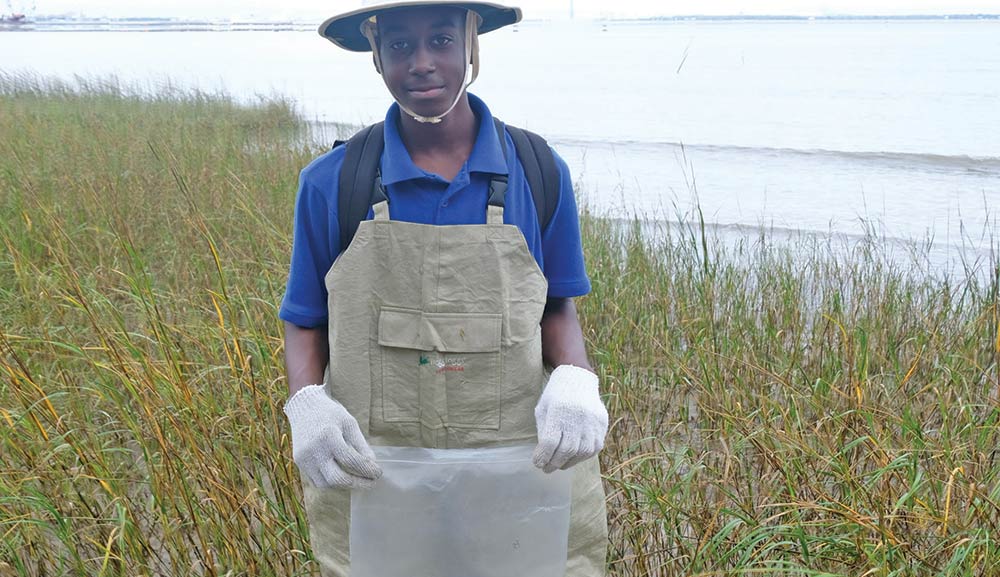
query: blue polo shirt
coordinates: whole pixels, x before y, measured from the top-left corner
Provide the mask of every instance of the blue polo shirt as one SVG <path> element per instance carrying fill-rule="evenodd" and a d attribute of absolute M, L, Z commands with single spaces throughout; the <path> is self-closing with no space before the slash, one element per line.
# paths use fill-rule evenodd
<path fill-rule="evenodd" d="M 575 297 L 589 293 L 590 283 L 584 268 L 577 210 L 570 174 L 566 162 L 556 154 L 556 161 L 560 174 L 560 195 L 552 218 L 545 230 L 540 229 L 532 195 L 510 135 L 505 133 L 506 161 L 494 128 L 493 117 L 481 99 L 469 94 L 470 105 L 479 119 L 479 130 L 470 156 L 451 182 L 415 166 L 398 133 L 399 107 L 394 103 L 388 112 L 384 124 L 385 147 L 380 166 L 389 201 L 390 219 L 436 225 L 485 224 L 490 174 L 508 174 L 509 180 L 504 209 L 504 223 L 518 226 L 547 280 L 549 297 Z M 324 277 L 341 251 L 338 212 L 338 182 L 346 147 L 340 146 L 317 158 L 301 171 L 294 218 L 292 255 L 287 287 L 279 313 L 280 318 L 301 327 L 315 327 L 327 323 L 327 295 Z"/>

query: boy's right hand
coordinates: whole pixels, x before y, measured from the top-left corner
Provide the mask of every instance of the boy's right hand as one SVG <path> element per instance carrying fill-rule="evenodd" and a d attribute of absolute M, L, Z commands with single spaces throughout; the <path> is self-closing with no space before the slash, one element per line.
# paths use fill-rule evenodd
<path fill-rule="evenodd" d="M 325 393 L 323 385 L 308 385 L 295 393 L 285 404 L 284 411 L 288 418 L 291 429 L 293 459 L 300 471 L 318 488 L 371 488 L 382 473 L 374 454 L 364 437 L 357 422 L 343 406 Z"/>

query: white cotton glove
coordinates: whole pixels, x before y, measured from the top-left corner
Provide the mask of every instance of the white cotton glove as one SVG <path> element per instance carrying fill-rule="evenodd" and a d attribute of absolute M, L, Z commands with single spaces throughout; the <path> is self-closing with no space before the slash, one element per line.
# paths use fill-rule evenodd
<path fill-rule="evenodd" d="M 585 369 L 570 365 L 560 365 L 552 373 L 535 409 L 538 443 L 533 455 L 533 463 L 547 473 L 560 469 L 567 469 L 596 455 L 603 447 L 608 427 L 608 413 L 599 395 L 598 378 L 595 374 Z"/>
<path fill-rule="evenodd" d="M 302 474 L 308 477 L 314 486 L 322 488 L 371 488 L 382 473 L 374 453 L 366 441 L 357 422 L 342 405 L 327 395 L 321 385 L 309 385 L 296 392 L 285 404 L 284 411 L 288 418 L 291 428 L 293 459 Z"/>

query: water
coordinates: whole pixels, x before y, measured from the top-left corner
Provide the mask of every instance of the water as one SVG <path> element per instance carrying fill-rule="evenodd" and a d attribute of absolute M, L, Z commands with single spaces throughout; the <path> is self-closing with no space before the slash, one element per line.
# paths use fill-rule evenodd
<path fill-rule="evenodd" d="M 888 238 L 930 240 L 947 256 L 951 247 L 986 253 L 998 231 L 995 212 L 1000 196 L 1000 21 L 996 20 L 872 21 L 715 21 L 651 23 L 550 22 L 525 24 L 482 36 L 482 74 L 473 88 L 501 119 L 545 134 L 570 165 L 592 210 L 602 214 L 672 220 L 700 208 L 708 221 L 727 231 L 762 225 L 816 233 L 857 235 L 872 227 Z M 257 94 L 281 93 L 295 100 L 306 117 L 318 123 L 337 121 L 362 124 L 381 119 L 390 100 L 367 55 L 344 53 L 306 28 L 274 31 L 220 32 L 188 31 L 40 31 L 0 34 L 1 69 L 67 77 L 117 75 L 120 79 L 156 83 L 168 77 L 177 84 L 227 90 L 251 101 Z"/>

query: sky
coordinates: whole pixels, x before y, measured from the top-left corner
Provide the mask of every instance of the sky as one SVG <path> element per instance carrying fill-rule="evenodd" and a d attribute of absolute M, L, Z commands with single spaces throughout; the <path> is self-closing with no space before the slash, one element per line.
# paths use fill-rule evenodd
<path fill-rule="evenodd" d="M 521 7 L 526 18 L 568 18 L 571 3 L 577 18 L 624 17 L 646 17 L 666 15 L 703 14 L 718 15 L 822 15 L 867 14 L 891 15 L 922 14 L 1000 13 L 1000 0 L 703 0 L 696 2 L 689 0 L 526 0 L 509 3 Z M 32 15 L 70 14 L 115 17 L 156 16 L 190 18 L 231 18 L 256 17 L 299 20 L 321 20 L 331 15 L 361 6 L 363 1 L 320 0 L 79 0 L 0 0 L 0 11 L 23 12 Z"/>

